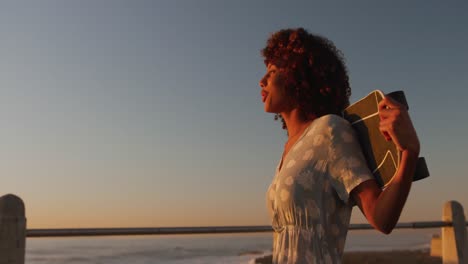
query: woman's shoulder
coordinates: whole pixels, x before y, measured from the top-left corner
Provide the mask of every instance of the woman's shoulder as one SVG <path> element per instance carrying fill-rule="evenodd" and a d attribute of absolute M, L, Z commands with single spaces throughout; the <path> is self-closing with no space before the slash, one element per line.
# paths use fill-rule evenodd
<path fill-rule="evenodd" d="M 349 127 L 351 126 L 349 122 L 347 120 L 340 116 L 335 114 L 327 114 L 316 119 L 314 122 L 317 127 L 318 128 L 322 127 L 323 128 L 342 128 Z"/>

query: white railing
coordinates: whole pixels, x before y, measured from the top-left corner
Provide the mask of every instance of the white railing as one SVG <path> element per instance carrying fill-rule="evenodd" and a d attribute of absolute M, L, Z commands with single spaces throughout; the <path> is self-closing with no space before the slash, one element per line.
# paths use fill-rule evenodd
<path fill-rule="evenodd" d="M 158 228 L 93 228 L 71 229 L 26 229 L 25 207 L 23 202 L 19 197 L 10 194 L 0 197 L 0 264 L 25 264 L 25 245 L 26 237 L 52 237 L 75 236 L 95 236 L 118 235 L 141 235 L 186 234 L 229 233 L 268 232 L 273 232 L 271 226 L 234 226 L 212 227 L 180 227 Z M 398 223 L 395 228 L 399 229 L 442 228 L 441 237 L 433 237 L 431 244 L 431 256 L 442 256 L 443 264 L 449 264 L 468 263 L 468 247 L 466 226 L 468 225 L 465 219 L 463 208 L 460 203 L 453 201 L 449 201 L 444 204 L 442 221 L 433 221 L 406 223 Z M 351 224 L 349 229 L 354 230 L 373 229 L 369 224 Z"/>

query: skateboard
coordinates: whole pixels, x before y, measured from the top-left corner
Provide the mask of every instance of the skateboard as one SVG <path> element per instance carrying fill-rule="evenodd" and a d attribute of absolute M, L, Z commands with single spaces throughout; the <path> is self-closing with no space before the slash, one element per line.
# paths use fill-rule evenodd
<path fill-rule="evenodd" d="M 343 112 L 343 117 L 350 122 L 353 128 L 357 131 L 357 135 L 369 168 L 370 168 L 378 184 L 381 188 L 385 188 L 390 183 L 400 164 L 401 154 L 394 143 L 386 140 L 379 130 L 379 126 L 380 118 L 378 114 L 378 103 L 384 98 L 384 94 L 379 90 L 375 90 L 360 100 L 350 105 Z M 416 170 L 412 181 L 423 179 L 429 176 L 429 172 L 424 157 L 419 157 L 417 161 Z M 395 91 L 386 95 L 409 108 L 403 91 Z"/>

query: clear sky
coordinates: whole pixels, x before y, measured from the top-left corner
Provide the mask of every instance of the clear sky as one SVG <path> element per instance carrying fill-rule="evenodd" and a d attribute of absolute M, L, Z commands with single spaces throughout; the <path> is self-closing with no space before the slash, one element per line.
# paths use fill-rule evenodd
<path fill-rule="evenodd" d="M 0 178 L 0 194 L 13 193 L 25 200 L 28 228 L 81 227 L 133 227 L 221 225 L 269 225 L 265 194 L 281 154 L 286 135 L 271 114 L 264 113 L 258 83 L 265 70 L 260 52 L 271 32 L 288 27 L 302 27 L 331 39 L 347 58 L 354 102 L 376 88 L 387 92 L 404 89 L 410 106 L 410 112 L 422 143 L 421 155 L 426 157 L 431 174 L 430 178 L 414 183 L 407 204 L 401 217 L 402 221 L 440 220 L 444 201 L 458 199 L 467 210 L 468 160 L 465 151 L 468 147 L 468 123 L 465 118 L 468 95 L 468 3 L 461 1 L 220 1 L 215 0 L 119 1 L 3 1 L 0 13 Z M 352 222 L 365 222 L 358 210 L 354 210 Z"/>

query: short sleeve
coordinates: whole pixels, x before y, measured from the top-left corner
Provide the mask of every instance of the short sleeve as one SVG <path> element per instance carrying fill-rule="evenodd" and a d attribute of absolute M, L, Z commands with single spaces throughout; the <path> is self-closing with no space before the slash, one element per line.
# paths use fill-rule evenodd
<path fill-rule="evenodd" d="M 330 182 L 343 202 L 348 203 L 350 194 L 353 189 L 363 182 L 374 178 L 373 177 L 372 173 L 368 167 L 356 134 L 356 133 L 348 121 L 336 115 L 328 115 L 323 117 L 329 137 L 326 137 L 329 141 L 327 161 L 327 170 L 330 177 Z"/>

